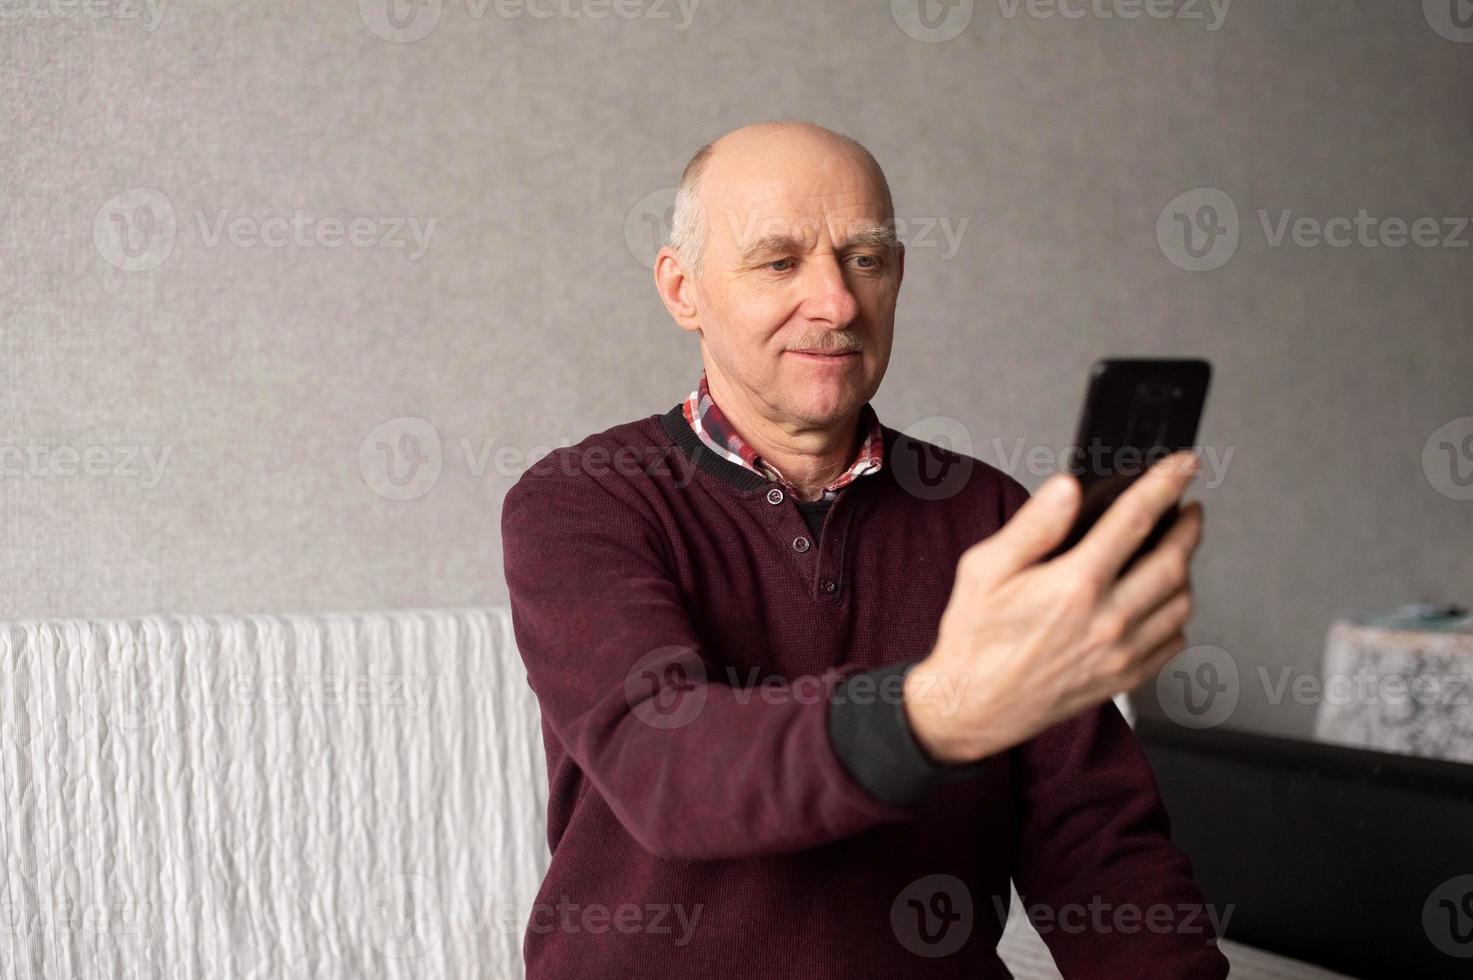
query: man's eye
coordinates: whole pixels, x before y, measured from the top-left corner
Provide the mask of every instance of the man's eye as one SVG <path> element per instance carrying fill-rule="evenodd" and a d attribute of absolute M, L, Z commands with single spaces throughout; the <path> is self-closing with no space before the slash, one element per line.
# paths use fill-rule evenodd
<path fill-rule="evenodd" d="M 865 254 L 860 254 L 853 257 L 859 263 L 859 268 L 867 271 L 871 271 L 879 269 L 881 265 L 880 259 L 876 256 Z"/>
<path fill-rule="evenodd" d="M 773 271 L 780 272 L 787 271 L 791 266 L 793 260 L 785 258 L 768 263 L 768 267 Z"/>

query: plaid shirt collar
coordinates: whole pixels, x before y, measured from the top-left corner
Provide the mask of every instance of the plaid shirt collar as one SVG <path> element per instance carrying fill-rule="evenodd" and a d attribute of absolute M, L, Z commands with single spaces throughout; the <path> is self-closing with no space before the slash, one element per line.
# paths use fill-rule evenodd
<path fill-rule="evenodd" d="M 697 386 L 686 398 L 683 405 L 684 416 L 702 442 L 721 457 L 760 475 L 783 484 L 798 498 L 796 488 L 773 466 L 765 461 L 737 432 L 714 402 L 709 391 L 706 373 L 703 369 Z M 871 404 L 867 402 L 860 410 L 859 425 L 867 434 L 856 457 L 845 472 L 823 489 L 821 499 L 832 501 L 841 489 L 860 476 L 878 471 L 883 463 L 883 441 L 880 423 Z"/>

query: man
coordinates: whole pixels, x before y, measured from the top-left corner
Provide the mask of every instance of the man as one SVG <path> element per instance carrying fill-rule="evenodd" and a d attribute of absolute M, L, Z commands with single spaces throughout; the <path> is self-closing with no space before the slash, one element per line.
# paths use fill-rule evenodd
<path fill-rule="evenodd" d="M 870 402 L 887 368 L 904 257 L 883 172 L 861 145 L 814 125 L 775 122 L 740 128 L 704 148 L 688 165 L 678 194 L 672 242 L 656 256 L 655 283 L 673 319 L 699 338 L 704 371 L 688 397 L 663 414 L 612 427 L 539 461 L 507 495 L 501 521 L 514 631 L 541 713 L 549 776 L 548 839 L 553 855 L 523 942 L 529 978 L 1008 977 L 996 953 L 1012 879 L 1066 977 L 1224 977 L 1228 969 L 1186 857 L 1169 843 L 1169 824 L 1143 753 L 1110 697 L 1139 684 L 1182 648 L 1191 605 L 1188 563 L 1200 540 L 1201 505 L 1190 502 L 1160 546 L 1117 581 L 1116 572 L 1196 471 L 1189 453 L 1161 462 L 1120 499 L 1081 544 L 1050 562 L 1040 560 L 1066 533 L 1080 497 L 1072 477 L 1053 476 L 1035 497 L 1001 471 L 882 426 Z M 918 452 L 968 475 L 932 494 L 905 469 Z"/>

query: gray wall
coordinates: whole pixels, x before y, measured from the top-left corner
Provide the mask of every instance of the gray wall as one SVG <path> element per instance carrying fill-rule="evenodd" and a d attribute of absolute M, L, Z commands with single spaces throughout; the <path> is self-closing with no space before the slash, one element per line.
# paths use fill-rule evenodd
<path fill-rule="evenodd" d="M 1234 726 L 1307 733 L 1313 707 L 1265 700 L 1256 669 L 1315 673 L 1331 618 L 1417 599 L 1470 599 L 1472 507 L 1422 454 L 1435 429 L 1473 413 L 1472 231 L 1455 247 L 1271 246 L 1257 214 L 1445 218 L 1473 215 L 1473 42 L 1439 21 L 1438 3 L 1235 1 L 1221 20 L 1202 2 L 1203 19 L 1035 16 L 1051 8 L 991 0 L 952 6 L 949 39 L 924 42 L 909 0 L 804 4 L 702 0 L 694 8 L 627 0 L 639 17 L 501 16 L 521 8 L 434 0 L 400 30 L 374 4 L 173 4 L 128 20 L 120 0 L 45 18 L 8 6 L 0 28 L 0 336 L 3 347 L 0 611 L 4 618 L 499 604 L 499 501 L 533 452 L 672 405 L 696 379 L 699 351 L 663 312 L 642 259 L 684 160 L 703 141 L 754 118 L 807 117 L 864 140 L 886 168 L 911 242 L 890 373 L 875 403 L 886 422 L 923 433 L 963 426 L 978 456 L 999 464 L 1015 445 L 1058 449 L 1071 432 L 1086 364 L 1102 353 L 1203 354 L 1218 368 L 1202 442 L 1232 456 L 1220 486 L 1199 485 L 1208 515 L 1192 641 L 1228 649 L 1246 676 Z M 1217 269 L 1197 272 L 1171 238 L 1173 198 L 1199 186 L 1220 189 L 1238 209 L 1236 253 Z M 376 454 L 408 434 L 429 462 L 400 488 Z M 295 213 L 307 242 L 347 237 L 321 219 L 357 220 L 358 245 L 290 244 Z M 598 12 L 597 0 L 560 0 L 568 10 Z M 1045 473 L 1009 467 L 1032 488 Z M 413 218 L 427 245 L 394 225 Z M 35 466 L 15 454 L 44 447 Z"/>

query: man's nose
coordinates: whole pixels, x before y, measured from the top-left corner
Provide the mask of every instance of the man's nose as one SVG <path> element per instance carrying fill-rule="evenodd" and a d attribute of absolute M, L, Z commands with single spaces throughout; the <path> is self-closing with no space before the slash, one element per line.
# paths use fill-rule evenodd
<path fill-rule="evenodd" d="M 809 265 L 810 277 L 805 289 L 806 294 L 805 311 L 811 319 L 830 321 L 834 326 L 841 327 L 851 322 L 858 315 L 858 302 L 850 287 L 841 263 L 836 256 L 825 256 Z"/>

